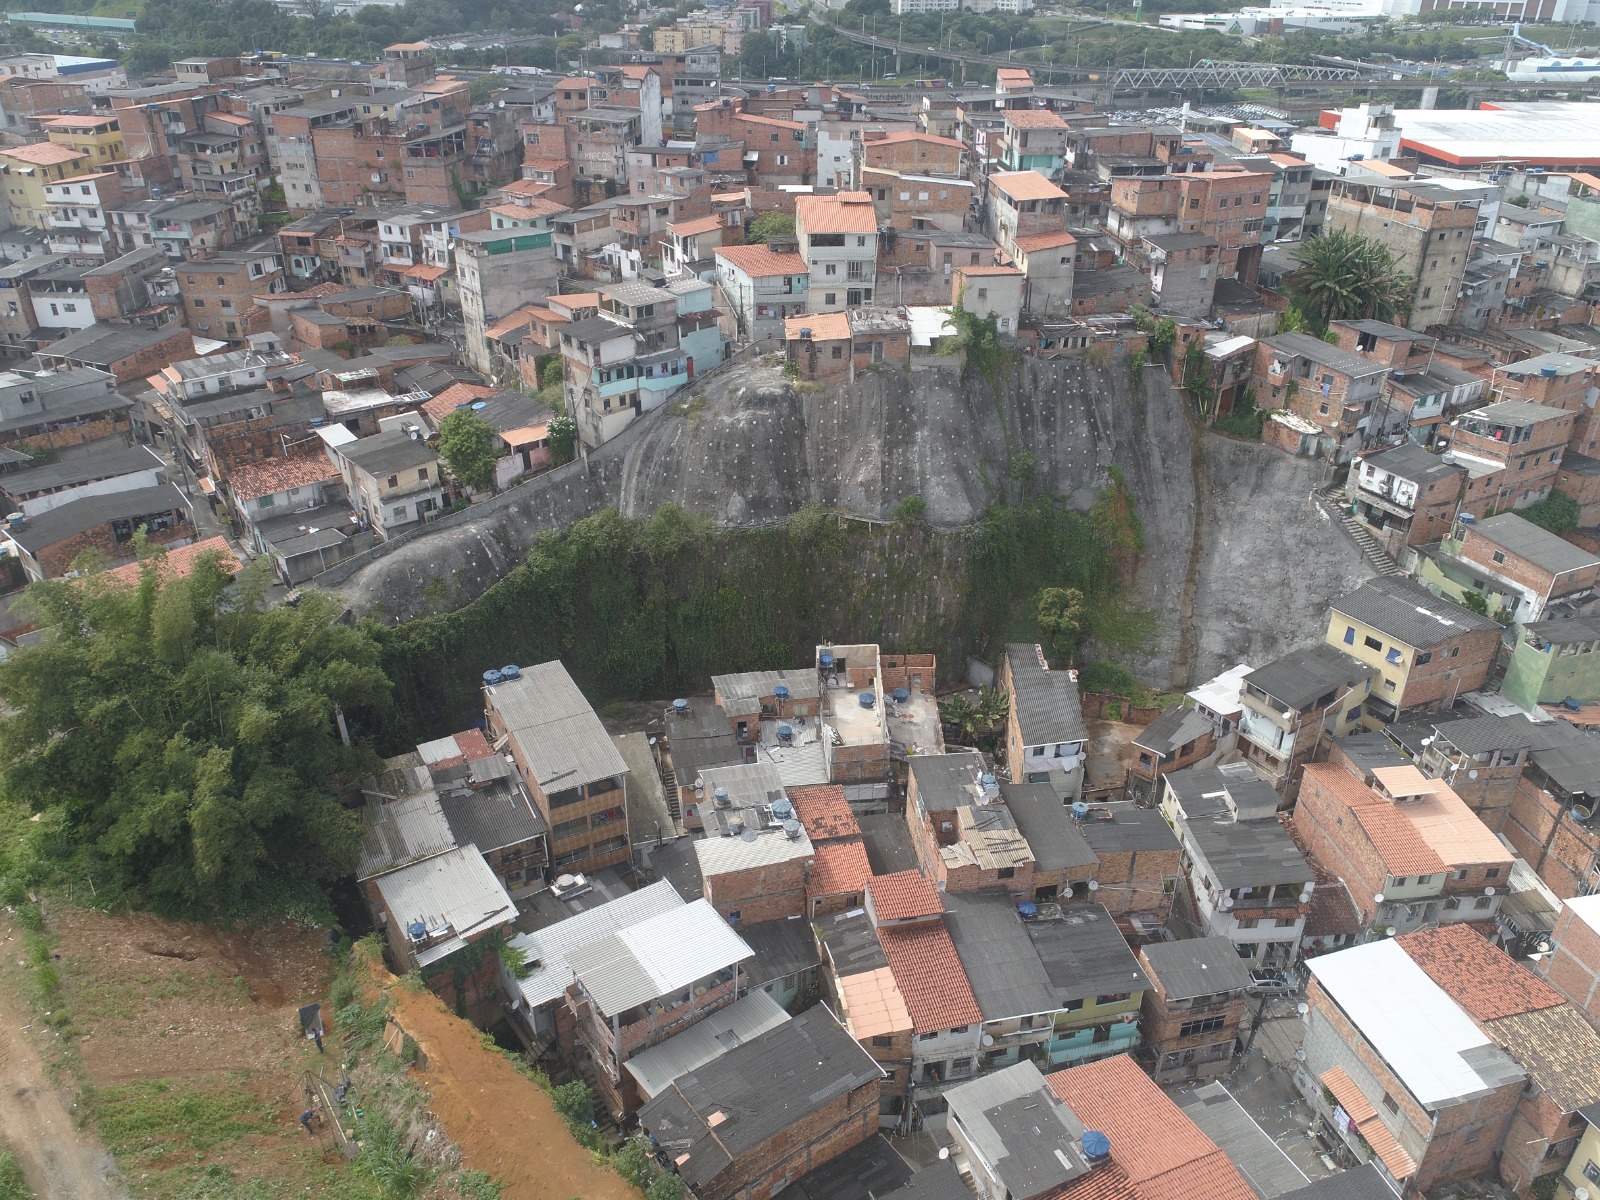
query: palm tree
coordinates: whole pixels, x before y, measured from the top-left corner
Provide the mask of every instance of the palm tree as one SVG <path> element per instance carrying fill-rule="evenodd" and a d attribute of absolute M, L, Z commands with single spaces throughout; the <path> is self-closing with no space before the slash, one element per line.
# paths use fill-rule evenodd
<path fill-rule="evenodd" d="M 1373 319 L 1388 321 L 1402 321 L 1410 308 L 1412 284 L 1397 268 L 1392 255 L 1382 244 L 1370 238 L 1347 232 L 1335 232 L 1300 243 L 1292 253 L 1299 268 L 1289 278 L 1290 292 L 1297 306 L 1323 330 L 1332 320 Z"/>

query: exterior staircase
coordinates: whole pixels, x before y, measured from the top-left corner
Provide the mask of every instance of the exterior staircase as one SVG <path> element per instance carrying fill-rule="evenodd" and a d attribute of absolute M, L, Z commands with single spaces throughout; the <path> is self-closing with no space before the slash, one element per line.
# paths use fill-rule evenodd
<path fill-rule="evenodd" d="M 1404 577 L 1406 573 L 1363 524 L 1350 514 L 1348 489 L 1346 485 L 1325 484 L 1314 491 L 1315 500 L 1327 515 L 1339 524 L 1379 575 Z"/>

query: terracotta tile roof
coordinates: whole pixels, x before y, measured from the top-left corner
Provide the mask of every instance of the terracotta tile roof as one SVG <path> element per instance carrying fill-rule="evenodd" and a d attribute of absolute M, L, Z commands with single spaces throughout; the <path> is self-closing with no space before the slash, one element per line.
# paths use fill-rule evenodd
<path fill-rule="evenodd" d="M 809 340 L 820 341 L 849 340 L 852 336 L 848 314 L 844 312 L 811 314 L 785 318 L 785 341 L 801 340 L 800 330 L 809 330 Z"/>
<path fill-rule="evenodd" d="M 1020 129 L 1029 129 L 1068 128 L 1068 123 L 1056 113 L 1045 109 L 1009 109 L 1004 112 L 1005 123 Z"/>
<path fill-rule="evenodd" d="M 806 275 L 808 270 L 805 260 L 796 252 L 775 252 L 763 244 L 718 247 L 714 249 L 714 257 L 725 259 L 734 266 L 753 278 L 776 276 Z"/>
<path fill-rule="evenodd" d="M 870 880 L 867 885 L 876 918 L 881 921 L 895 921 L 941 914 L 944 910 L 942 899 L 932 882 L 913 869 L 890 874 L 877 876 Z"/>
<path fill-rule="evenodd" d="M 168 550 L 149 559 L 112 568 L 92 577 L 136 585 L 142 578 L 144 567 L 153 565 L 162 578 L 182 578 L 191 573 L 199 559 L 206 554 L 218 553 L 222 555 L 221 568 L 232 575 L 243 568 L 239 556 L 223 537 L 216 536 L 184 546 Z"/>
<path fill-rule="evenodd" d="M 1053 1194 L 1050 1200 L 1140 1200 L 1139 1193 L 1123 1169 L 1114 1160 L 1075 1180 Z"/>
<path fill-rule="evenodd" d="M 1382 803 L 1353 808 L 1354 816 L 1382 861 L 1388 874 L 1398 877 L 1444 873 L 1448 866 L 1427 844 L 1407 817 L 1391 806 Z"/>
<path fill-rule="evenodd" d="M 748 113 L 739 113 L 738 118 L 744 121 L 769 126 L 774 126 L 799 131 L 805 130 L 805 123 L 773 117 Z"/>
<path fill-rule="evenodd" d="M 1486 1032 L 1526 1070 L 1550 1102 L 1567 1114 L 1600 1102 L 1600 1037 L 1573 1005 L 1563 1005 L 1510 1016 L 1487 1023 Z"/>
<path fill-rule="evenodd" d="M 797 226 L 808 234 L 825 233 L 862 233 L 875 234 L 877 230 L 877 217 L 869 195 L 865 192 L 841 192 L 831 196 L 802 195 L 796 201 L 796 214 Z"/>
<path fill-rule="evenodd" d="M 1064 199 L 1066 194 L 1043 175 L 1033 170 L 1013 172 L 997 172 L 990 177 L 993 185 L 1010 198 L 1019 201 L 1033 200 Z"/>
<path fill-rule="evenodd" d="M 813 846 L 814 857 L 807 881 L 807 894 L 811 897 L 850 895 L 862 892 L 872 873 L 863 841 L 858 839 L 833 841 Z"/>
<path fill-rule="evenodd" d="M 522 219 L 544 216 L 552 216 L 571 211 L 569 206 L 535 196 L 519 199 L 511 203 L 500 205 L 491 211 L 511 211 Z M 525 193 L 517 192 L 517 197 L 524 197 Z M 549 185 L 538 184 L 541 189 Z"/>
<path fill-rule="evenodd" d="M 118 118 L 110 116 L 72 115 L 59 115 L 40 119 L 40 126 L 69 128 L 84 127 L 95 127 L 102 128 L 116 122 Z M 220 114 L 211 113 L 207 116 L 215 116 Z"/>
<path fill-rule="evenodd" d="M 859 1040 L 901 1032 L 909 1032 L 912 1028 L 912 1021 L 891 969 L 884 966 L 875 970 L 842 977 L 837 982 L 850 1033 Z"/>
<path fill-rule="evenodd" d="M 434 282 L 448 273 L 448 268 L 421 263 L 411 265 L 401 272 L 404 277 L 420 279 L 427 282 Z"/>
<path fill-rule="evenodd" d="M 998 79 L 1009 82 L 1019 82 L 1023 81 L 1032 82 L 1031 72 L 1022 68 L 999 68 L 996 73 Z"/>
<path fill-rule="evenodd" d="M 1512 1015 L 1563 1005 L 1563 995 L 1465 924 L 1454 924 L 1405 934 L 1396 939 L 1410 958 L 1442 989 L 1477 1021 L 1492 1021 Z"/>
<path fill-rule="evenodd" d="M 474 400 L 486 398 L 495 394 L 497 389 L 491 387 L 466 383 L 455 383 L 421 405 L 421 411 L 436 424 L 442 420 L 458 407 L 469 404 Z"/>
<path fill-rule="evenodd" d="M 931 144 L 965 150 L 965 144 L 959 140 L 915 131 L 898 131 L 864 143 L 863 150 L 870 151 L 874 146 L 913 143 Z"/>
<path fill-rule="evenodd" d="M 32 165 L 54 165 L 81 160 L 89 157 L 84 153 L 53 142 L 42 142 L 7 148 L 0 151 L 4 157 Z"/>
<path fill-rule="evenodd" d="M 484 336 L 489 339 L 499 338 L 517 330 L 527 328 L 536 316 L 538 306 L 527 304 L 519 307 L 487 328 Z"/>
<path fill-rule="evenodd" d="M 879 929 L 880 942 L 917 1033 L 940 1032 L 961 1026 L 981 1024 L 983 1017 L 949 932 L 943 924 L 932 922 L 900 928 Z"/>
<path fill-rule="evenodd" d="M 698 234 L 711 232 L 721 228 L 721 217 L 715 214 L 711 214 L 703 217 L 691 219 L 669 224 L 668 229 L 672 232 L 681 236 L 690 236 Z"/>
<path fill-rule="evenodd" d="M 862 835 L 859 823 L 841 787 L 836 784 L 787 788 L 785 793 L 794 806 L 798 817 L 814 845 L 820 842 L 839 839 L 858 838 Z"/>
<path fill-rule="evenodd" d="M 1318 879 L 1305 920 L 1304 937 L 1313 940 L 1358 934 L 1363 929 L 1363 922 L 1346 885 L 1342 881 L 1331 878 Z"/>
<path fill-rule="evenodd" d="M 1022 236 L 1014 239 L 1016 247 L 1026 253 L 1032 253 L 1042 250 L 1075 245 L 1077 239 L 1071 234 L 1065 231 L 1057 231 L 1048 233 Z"/>
<path fill-rule="evenodd" d="M 539 170 L 558 171 L 563 167 L 570 165 L 570 159 L 560 156 L 526 156 L 523 161 L 523 167 Z M 522 185 L 531 185 L 536 188 L 545 186 L 534 180 L 525 179 L 507 185 L 501 190 L 506 191 L 521 190 Z"/>
<path fill-rule="evenodd" d="M 547 296 L 545 304 L 559 313 L 564 307 L 569 313 L 585 309 L 597 308 L 599 303 L 599 292 L 585 292 Z"/>
<path fill-rule="evenodd" d="M 1254 1200 L 1255 1194 L 1224 1153 L 1126 1054 L 1047 1075 L 1046 1081 L 1085 1127 L 1105 1133 L 1111 1142 L 1111 1160 L 1125 1172 L 1140 1200 Z"/>
<path fill-rule="evenodd" d="M 235 496 L 242 502 L 329 480 L 338 476 L 338 471 L 324 453 L 318 452 L 241 463 L 228 469 L 227 481 Z"/>
<path fill-rule="evenodd" d="M 1416 1172 L 1417 1164 L 1403 1149 L 1379 1119 L 1374 1108 L 1343 1068 L 1335 1066 L 1324 1073 L 1320 1078 L 1356 1126 L 1357 1130 L 1396 1179 L 1403 1182 Z"/>

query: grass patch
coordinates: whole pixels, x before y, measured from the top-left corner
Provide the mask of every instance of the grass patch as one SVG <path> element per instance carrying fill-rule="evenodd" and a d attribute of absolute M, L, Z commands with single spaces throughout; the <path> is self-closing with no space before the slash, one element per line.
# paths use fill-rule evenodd
<path fill-rule="evenodd" d="M 280 1132 L 281 1118 L 277 1110 L 247 1089 L 251 1073 L 241 1070 L 214 1084 L 178 1086 L 163 1080 L 151 1080 L 91 1090 L 88 1098 L 99 1132 L 116 1155 L 152 1159 L 182 1150 L 201 1155 L 224 1143 L 255 1134 Z"/>
<path fill-rule="evenodd" d="M 25 1183 L 19 1166 L 13 1154 L 8 1150 L 0 1149 L 0 1200 L 33 1200 L 34 1195 Z"/>

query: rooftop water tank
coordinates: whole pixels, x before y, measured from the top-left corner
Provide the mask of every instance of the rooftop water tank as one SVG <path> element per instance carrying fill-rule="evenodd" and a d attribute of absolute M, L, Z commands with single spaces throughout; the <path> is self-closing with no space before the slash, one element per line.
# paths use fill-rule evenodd
<path fill-rule="evenodd" d="M 520 666 L 514 664 L 508 664 L 499 669 L 502 680 L 517 680 L 520 676 Z"/>
<path fill-rule="evenodd" d="M 733 815 L 728 818 L 727 823 L 727 828 L 730 835 L 736 836 L 742 833 L 744 829 L 744 823 L 743 818 L 737 815 Z"/>
<path fill-rule="evenodd" d="M 786 743 L 792 741 L 793 731 L 791 726 L 784 724 L 777 727 L 777 735 L 779 740 Z"/>
<path fill-rule="evenodd" d="M 1087 803 L 1080 800 L 1076 801 L 1072 804 L 1072 812 L 1075 819 L 1079 821 L 1083 820 L 1089 815 L 1090 807 Z"/>
<path fill-rule="evenodd" d="M 819 665 L 823 668 L 832 668 L 834 661 L 834 657 L 830 652 L 824 651 L 819 653 Z"/>
<path fill-rule="evenodd" d="M 486 686 L 492 686 L 501 682 L 502 676 L 501 670 L 491 669 L 484 672 L 482 677 L 483 681 Z"/>
<path fill-rule="evenodd" d="M 713 801 L 716 808 L 727 808 L 730 804 L 730 800 L 728 791 L 726 787 L 716 787 L 713 792 Z"/>
<path fill-rule="evenodd" d="M 1476 519 L 1474 515 L 1470 513 L 1460 513 L 1457 518 L 1458 522 L 1465 525 L 1471 525 L 1475 523 Z"/>
<path fill-rule="evenodd" d="M 425 939 L 427 932 L 426 925 L 422 920 L 417 920 L 408 925 L 407 930 L 409 937 L 414 941 L 420 941 Z"/>
<path fill-rule="evenodd" d="M 1081 1146 L 1084 1156 L 1091 1166 L 1101 1164 L 1109 1158 L 1111 1148 L 1109 1139 L 1104 1133 L 1093 1130 L 1088 1130 L 1082 1135 Z"/>
<path fill-rule="evenodd" d="M 681 716 L 687 714 L 689 706 L 688 700 L 684 698 L 679 698 L 672 701 L 672 707 L 675 714 Z"/>
<path fill-rule="evenodd" d="M 1559 372 L 1555 366 L 1547 365 L 1540 368 L 1540 374 L 1542 378 L 1555 378 Z"/>
<path fill-rule="evenodd" d="M 876 694 L 870 691 L 864 691 L 859 694 L 859 703 L 862 708 L 867 709 L 871 709 L 875 706 L 876 700 Z"/>
<path fill-rule="evenodd" d="M 785 820 L 792 818 L 795 812 L 792 802 L 785 797 L 780 796 L 773 801 L 771 808 L 774 819 Z"/>
<path fill-rule="evenodd" d="M 896 688 L 891 692 L 891 697 L 898 705 L 906 702 L 910 699 L 910 694 L 908 690 L 904 688 Z"/>
<path fill-rule="evenodd" d="M 801 823 L 793 818 L 784 821 L 783 825 L 784 833 L 789 840 L 799 840 L 803 831 Z"/>
<path fill-rule="evenodd" d="M 1038 906 L 1032 902 L 1022 902 L 1017 905 L 1017 910 L 1020 917 L 1025 921 L 1036 919 L 1038 912 Z"/>
<path fill-rule="evenodd" d="M 774 692 L 775 698 L 781 701 L 789 698 L 790 692 L 788 687 L 780 684 L 775 687 Z"/>

